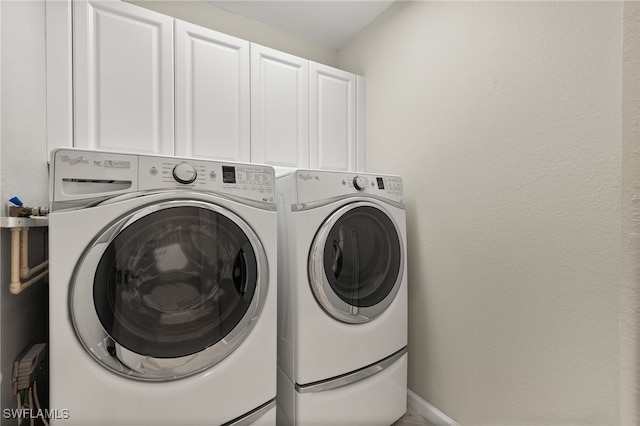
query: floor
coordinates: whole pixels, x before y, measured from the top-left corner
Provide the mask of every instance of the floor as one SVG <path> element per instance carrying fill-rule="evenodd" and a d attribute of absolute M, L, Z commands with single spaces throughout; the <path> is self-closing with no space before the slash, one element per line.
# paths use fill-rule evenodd
<path fill-rule="evenodd" d="M 432 426 L 432 423 L 430 423 L 421 415 L 416 411 L 410 407 L 408 407 L 407 413 L 391 426 L 416 426 L 420 425 L 425 426 Z"/>

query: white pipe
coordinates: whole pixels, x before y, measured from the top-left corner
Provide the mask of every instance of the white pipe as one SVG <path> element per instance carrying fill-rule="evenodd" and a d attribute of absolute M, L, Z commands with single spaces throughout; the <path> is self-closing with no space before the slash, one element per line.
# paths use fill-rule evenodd
<path fill-rule="evenodd" d="M 18 282 L 14 287 L 14 283 L 11 284 L 10 291 L 13 294 L 18 294 L 27 288 L 39 281 L 43 278 L 48 275 L 49 271 L 46 270 L 27 281 L 22 283 Z"/>
<path fill-rule="evenodd" d="M 11 231 L 11 289 L 16 285 L 20 286 L 20 244 L 21 228 L 12 228 Z"/>
<path fill-rule="evenodd" d="M 32 276 L 41 270 L 47 267 L 48 267 L 49 261 L 50 260 L 45 260 L 47 261 L 44 261 L 38 265 L 28 270 L 28 274 L 24 277 L 22 277 L 22 279 L 26 279 Z"/>
<path fill-rule="evenodd" d="M 25 279 L 29 277 L 28 254 L 28 235 L 29 228 L 25 227 L 21 228 L 20 241 L 20 275 L 21 279 Z"/>
<path fill-rule="evenodd" d="M 10 292 L 13 294 L 18 294 L 28 287 L 44 278 L 48 273 L 48 268 L 29 280 L 32 275 L 48 267 L 49 261 L 47 260 L 32 268 L 28 268 L 28 227 L 11 228 L 11 275 Z M 21 282 L 21 279 L 29 279 L 25 283 Z"/>

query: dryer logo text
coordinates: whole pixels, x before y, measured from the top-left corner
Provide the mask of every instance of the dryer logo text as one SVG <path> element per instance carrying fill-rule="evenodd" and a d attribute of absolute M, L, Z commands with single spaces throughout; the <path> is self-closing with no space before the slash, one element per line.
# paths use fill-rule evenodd
<path fill-rule="evenodd" d="M 314 179 L 319 181 L 320 180 L 319 176 L 314 176 L 310 174 L 301 174 L 297 176 L 299 176 L 299 179 L 301 179 L 304 181 L 310 180 Z"/>

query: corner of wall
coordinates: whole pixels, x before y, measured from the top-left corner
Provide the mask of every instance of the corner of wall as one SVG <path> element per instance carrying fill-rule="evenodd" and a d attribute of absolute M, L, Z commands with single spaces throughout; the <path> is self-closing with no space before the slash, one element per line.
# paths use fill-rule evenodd
<path fill-rule="evenodd" d="M 426 419 L 430 424 L 444 426 L 459 426 L 459 424 L 437 408 L 422 398 L 410 389 L 406 392 L 408 393 L 408 406 L 416 411 Z"/>
<path fill-rule="evenodd" d="M 622 210 L 622 239 L 623 247 L 620 322 L 620 413 L 621 424 L 635 425 L 640 423 L 640 252 L 640 2 L 624 2 L 623 17 L 623 42 L 622 115 Z"/>

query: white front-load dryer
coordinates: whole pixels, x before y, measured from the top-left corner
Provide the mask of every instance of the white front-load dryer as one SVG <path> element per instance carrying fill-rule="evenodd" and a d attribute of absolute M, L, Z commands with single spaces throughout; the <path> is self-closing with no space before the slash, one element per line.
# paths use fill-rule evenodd
<path fill-rule="evenodd" d="M 401 178 L 396 176 L 312 170 L 296 170 L 280 174 L 276 180 L 279 213 L 278 318 L 278 424 L 317 425 L 390 425 L 406 411 L 407 329 L 406 222 Z"/>
<path fill-rule="evenodd" d="M 274 425 L 276 388 L 276 241 L 275 176 L 271 166 L 63 149 L 52 152 L 50 193 L 52 212 L 49 218 L 50 271 L 50 408 L 66 414 L 50 422 L 56 425 Z"/>

